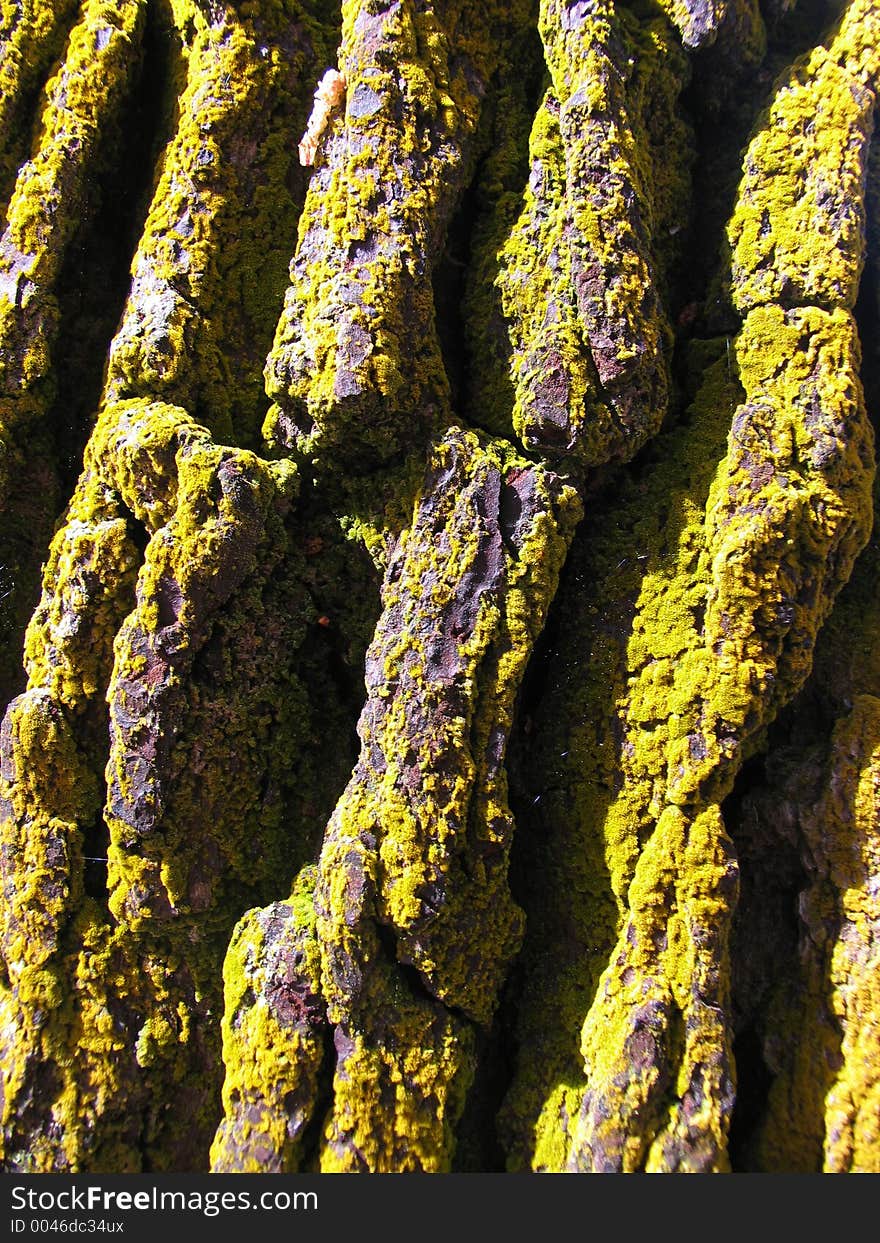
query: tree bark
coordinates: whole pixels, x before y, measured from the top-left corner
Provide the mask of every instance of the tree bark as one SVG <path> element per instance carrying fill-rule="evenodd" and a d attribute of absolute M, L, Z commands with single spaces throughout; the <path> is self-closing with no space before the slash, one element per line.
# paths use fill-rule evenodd
<path fill-rule="evenodd" d="M 0 1159 L 6 1171 L 880 1171 L 878 758 L 880 710 L 873 420 L 880 403 L 880 146 L 873 140 L 880 47 L 877 0 L 369 0 L 92 0 L 63 4 L 20 0 L 0 16 L 0 731 Z M 295 162 L 317 82 L 335 64 L 346 80 L 309 170 Z"/>

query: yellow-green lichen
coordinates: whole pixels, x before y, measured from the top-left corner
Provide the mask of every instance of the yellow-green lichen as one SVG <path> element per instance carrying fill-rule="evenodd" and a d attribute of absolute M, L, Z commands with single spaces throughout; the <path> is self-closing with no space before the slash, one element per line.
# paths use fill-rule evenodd
<path fill-rule="evenodd" d="M 33 156 L 19 172 L 0 246 L 0 336 L 5 344 L 0 380 L 0 413 L 4 438 L 11 437 L 22 420 L 33 414 L 26 394 L 48 381 L 49 359 L 57 322 L 57 305 L 54 287 L 69 243 L 80 224 L 79 212 L 88 194 L 88 184 L 110 135 L 137 63 L 145 9 L 144 0 L 129 0 L 121 5 L 91 0 L 71 34 L 66 58 L 45 89 L 47 98 Z M 36 412 L 43 408 L 37 399 Z"/>
<path fill-rule="evenodd" d="M 134 283 L 110 357 L 102 410 L 84 456 L 84 470 L 44 567 L 43 597 L 26 638 L 29 688 L 8 710 L 4 731 L 4 801 L 0 847 L 8 879 L 25 842 L 31 886 L 13 882 L 22 902 L 5 907 L 4 1056 L 3 1159 L 7 1167 L 41 1170 L 200 1168 L 219 1113 L 219 968 L 229 931 L 242 910 L 273 895 L 279 879 L 298 868 L 327 796 L 316 768 L 291 770 L 289 757 L 316 743 L 314 709 L 292 667 L 315 607 L 303 586 L 304 568 L 287 526 L 298 479 L 290 462 L 269 463 L 242 449 L 218 447 L 187 410 L 164 402 L 161 380 L 138 362 L 140 386 L 116 362 L 161 301 L 161 287 Z M 180 212 L 170 285 L 191 277 L 192 321 L 207 324 L 212 337 L 176 340 L 170 356 L 197 411 L 231 427 L 224 384 L 228 362 L 257 350 L 273 316 L 271 290 L 247 292 L 244 320 L 229 295 L 286 251 L 292 203 L 284 184 L 291 160 L 285 130 L 305 104 L 317 27 L 296 5 L 250 7 L 238 17 L 182 1 L 170 13 L 182 37 L 185 81 L 172 76 L 170 89 L 183 91 L 177 132 L 164 154 L 167 197 Z M 81 91 L 101 121 L 102 91 L 77 85 L 82 48 L 75 38 L 54 82 L 76 102 Z M 171 223 L 150 218 L 136 273 L 167 252 L 153 244 Z M 264 125 L 252 148 L 241 140 L 244 113 Z M 80 172 L 94 172 L 99 151 L 89 130 Z M 109 65 L 119 43 L 88 27 Z M 47 112 L 43 128 L 46 142 L 65 137 Z M 133 3 L 113 11 L 117 23 L 143 11 Z M 235 431 L 253 436 L 255 420 L 243 416 Z M 201 250 L 187 255 L 184 241 L 197 233 Z M 204 232 L 182 216 L 207 214 Z M 110 7 L 92 3 L 84 10 L 90 20 Z M 186 180 L 192 193 L 175 199 L 173 188 Z M 122 78 L 107 74 L 106 91 L 118 90 Z M 213 181 L 205 154 L 223 170 Z M 56 168 L 55 195 L 67 184 Z M 223 244 L 241 230 L 236 250 Z"/>
<path fill-rule="evenodd" d="M 474 5 L 462 0 L 427 9 L 406 0 L 388 10 L 367 10 L 355 3 L 344 3 L 340 66 L 347 79 L 346 113 L 333 123 L 311 181 L 291 270 L 291 282 L 266 369 L 267 390 L 274 403 L 264 428 L 271 444 L 294 449 L 331 467 L 344 461 L 361 471 L 367 461 L 388 460 L 423 442 L 448 418 L 449 388 L 436 336 L 430 275 L 439 255 L 444 230 L 474 156 L 481 95 L 506 41 L 499 37 L 511 20 L 506 9 Z"/>
<path fill-rule="evenodd" d="M 726 1169 L 726 1139 L 733 1094 L 727 1013 L 729 1002 L 728 928 L 736 894 L 736 867 L 718 807 L 709 807 L 691 821 L 676 808 L 666 808 L 639 859 L 628 895 L 630 912 L 602 979 L 582 1033 L 581 1044 L 587 1086 L 573 1130 L 567 1168 L 577 1171 L 709 1172 Z"/>
<path fill-rule="evenodd" d="M 25 112 L 60 51 L 78 6 L 77 0 L 4 0 L 0 7 L 0 230 L 5 225 L 5 208 L 18 168 L 27 154 L 30 134 Z"/>
<path fill-rule="evenodd" d="M 673 33 L 662 18 L 645 23 L 611 6 L 565 16 L 554 2 L 542 5 L 540 27 L 552 80 L 533 125 L 530 147 L 531 173 L 520 216 L 499 256 L 500 312 L 509 332 L 510 374 L 514 392 L 513 426 L 526 445 L 554 457 L 565 453 L 586 466 L 632 454 L 662 420 L 666 404 L 669 333 L 662 311 L 663 262 L 674 253 L 667 241 L 687 223 L 689 134 L 678 113 L 677 97 L 687 80 L 687 65 Z M 498 324 L 487 324 L 491 355 L 497 355 Z"/>
<path fill-rule="evenodd" d="M 354 782 L 337 814 L 356 823 L 380 825 L 378 917 L 395 928 L 405 955 L 422 971 L 438 998 L 486 1018 L 499 981 L 491 982 L 489 963 L 477 974 L 463 941 L 498 943 L 498 969 L 508 960 L 519 938 L 519 921 L 506 892 L 506 850 L 511 830 L 502 755 L 496 753 L 509 733 L 515 690 L 543 620 L 579 508 L 573 493 L 516 458 L 499 441 L 480 448 L 476 437 L 457 434 L 440 443 L 431 460 L 426 488 L 416 503 L 415 524 L 401 536 L 383 591 L 383 611 L 368 659 L 368 688 L 377 705 L 362 718 L 362 737 L 369 754 L 383 756 L 382 768 L 368 781 Z M 528 528 L 515 531 L 516 555 L 505 552 L 503 528 L 505 496 L 522 484 L 530 511 Z M 464 869 L 461 856 L 473 852 L 473 858 Z M 447 476 L 461 485 L 451 489 Z"/>
<path fill-rule="evenodd" d="M 105 407 L 86 452 L 84 472 L 46 568 L 43 600 L 28 634 L 28 662 L 33 686 L 7 714 L 6 763 L 13 775 L 3 827 L 7 859 L 22 832 L 31 844 L 33 886 L 6 932 L 16 1029 L 8 1094 L 7 1154 L 17 1150 L 22 1122 L 15 1110 L 32 1076 L 59 1062 L 65 1069 L 40 1108 L 62 1121 L 64 1140 L 40 1147 L 39 1169 L 166 1167 L 204 1162 L 219 1107 L 219 966 L 233 919 L 301 863 L 304 833 L 315 831 L 305 807 L 296 807 L 289 761 L 306 740 L 312 710 L 290 666 L 313 608 L 301 584 L 302 566 L 284 526 L 298 481 L 289 462 L 267 463 L 247 451 L 213 445 L 207 432 L 179 408 L 139 398 Z M 33 763 L 30 735 L 14 723 L 31 719 L 53 729 L 45 761 Z M 110 748 L 103 818 L 94 801 L 107 751 L 109 697 Z M 52 994 L 40 983 L 48 970 L 59 983 Z M 64 802 L 61 775 L 74 784 Z M 192 1115 L 181 1129 L 179 1109 Z M 50 996 L 60 1004 L 46 1017 Z"/>
<path fill-rule="evenodd" d="M 746 861 L 755 894 L 740 920 L 738 953 L 757 965 L 740 986 L 739 1006 L 756 1034 L 764 1073 L 771 1076 L 766 1098 L 745 1139 L 744 1160 L 750 1168 L 799 1172 L 877 1170 L 876 1103 L 877 1096 L 875 910 L 878 701 L 875 692 L 880 678 L 880 652 L 874 620 L 877 604 L 877 541 L 870 540 L 819 639 L 813 673 L 802 697 L 807 705 L 819 701 L 823 710 L 806 716 L 803 705 L 793 704 L 787 723 L 809 721 L 816 740 L 809 746 L 785 744 L 785 733 L 766 759 L 764 781 L 745 792 L 737 832 L 745 838 Z M 785 863 L 786 851 L 795 853 L 797 918 L 789 958 L 772 946 L 772 975 L 754 951 L 752 929 L 742 921 L 754 912 L 754 903 L 793 902 L 785 887 L 792 865 Z"/>
<path fill-rule="evenodd" d="M 332 1102 L 323 1124 L 318 1163 L 322 1172 L 445 1172 L 451 1167 L 455 1125 L 462 1111 L 476 1060 L 474 1027 L 411 984 L 399 963 L 389 959 L 373 914 L 377 867 L 375 847 L 369 828 L 347 823 L 345 794 L 328 828 L 321 856 L 317 905 L 323 991 L 334 1032 L 336 1059 L 332 1085 Z"/>
<path fill-rule="evenodd" d="M 327 830 L 321 856 L 317 904 L 323 989 L 340 1050 L 321 1161 L 323 1169 L 449 1169 L 454 1131 L 474 1067 L 474 1025 L 490 1021 L 504 975 L 521 937 L 521 916 L 506 887 L 512 825 L 503 760 L 518 683 L 540 629 L 580 507 L 575 492 L 554 475 L 516 456 L 506 444 L 453 429 L 433 449 L 411 524 L 400 536 L 385 574 L 382 615 L 367 657 L 368 700 L 360 721 L 362 756 Z M 411 982 L 413 969 L 422 979 L 418 989 Z"/>
<path fill-rule="evenodd" d="M 763 57 L 767 45 L 761 8 L 756 0 L 659 0 L 659 5 L 679 32 L 685 47 L 703 52 L 714 59 L 714 69 L 726 63 L 733 68 L 733 77 L 753 66 Z"/>
<path fill-rule="evenodd" d="M 629 907 L 627 897 L 641 847 L 662 804 L 662 756 L 667 737 L 681 730 L 680 713 L 703 680 L 706 661 L 694 668 L 691 654 L 699 651 L 699 620 L 708 585 L 707 565 L 699 550 L 707 496 L 741 392 L 723 340 L 694 347 L 695 369 L 704 377 L 701 390 L 679 429 L 659 440 L 650 460 L 632 482 L 612 481 L 609 492 L 615 499 L 615 522 L 609 525 L 600 504 L 578 534 L 557 607 L 568 620 L 562 632 L 553 627 L 552 649 L 559 672 L 549 688 L 546 706 L 531 724 L 520 760 L 529 774 L 530 820 L 536 829 L 526 834 L 520 867 L 527 867 L 538 892 L 554 896 L 531 906 L 525 947 L 526 999 L 521 1008 L 519 1065 L 502 1117 L 512 1168 L 564 1169 L 584 1084 L 578 1034 Z M 637 776 L 631 764 L 641 754 L 648 770 Z M 578 602 L 588 584 L 593 602 L 584 609 Z M 679 701 L 671 717 L 670 695 Z"/>
<path fill-rule="evenodd" d="M 252 692 L 242 691 L 241 702 L 205 688 L 218 720 L 211 727 L 201 714 L 200 695 L 187 687 L 194 660 L 210 636 L 216 614 L 225 604 L 233 607 L 224 625 L 232 638 L 230 658 L 235 647 L 236 620 L 232 597 L 260 566 L 251 589 L 258 602 L 284 540 L 281 517 L 296 480 L 290 463 L 264 464 L 252 454 L 214 446 L 176 433 L 176 506 L 169 520 L 153 532 L 138 578 L 136 605 L 115 638 L 115 666 L 109 688 L 111 748 L 108 770 L 109 883 L 111 912 L 135 928 L 145 919 L 166 918 L 185 912 L 202 914 L 219 901 L 214 889 L 227 850 L 235 850 L 235 833 L 227 843 L 223 826 L 239 824 L 255 793 L 245 772 L 250 748 L 277 722 L 278 712 L 267 700 L 260 705 L 261 656 L 253 652 Z M 236 716 L 249 705 L 250 715 L 237 758 L 206 804 L 198 792 L 221 725 L 227 730 L 226 744 L 243 729 Z M 212 826 L 211 845 L 190 838 L 191 819 L 200 803 Z M 152 743 L 142 750 L 135 724 L 145 712 L 154 723 Z M 279 632 L 296 624 L 294 604 L 290 623 L 278 623 Z M 252 865 L 241 867 L 241 879 L 248 884 Z M 161 820 L 169 826 L 164 834 L 155 833 Z M 190 715 L 201 723 L 190 734 Z M 274 860 L 266 857 L 260 866 L 271 869 Z"/>
<path fill-rule="evenodd" d="M 660 484 L 659 531 L 637 550 L 624 535 L 615 537 L 618 576 L 628 562 L 643 562 L 629 607 L 609 608 L 597 616 L 589 645 L 600 652 L 609 640 L 616 668 L 605 689 L 606 744 L 617 751 L 618 771 L 605 780 L 598 750 L 586 755 L 592 835 L 605 845 L 599 883 L 585 887 L 585 913 L 574 916 L 594 954 L 579 995 L 590 999 L 582 1031 L 580 1088 L 570 1044 L 560 1038 L 553 1077 L 543 1078 L 527 1061 L 507 1105 L 507 1120 L 523 1158 L 544 1169 L 724 1168 L 731 1099 L 726 932 L 711 945 L 704 935 L 672 944 L 677 910 L 687 890 L 717 908 L 708 925 L 726 924 L 732 905 L 732 873 L 718 808 L 740 765 L 760 741 L 763 727 L 802 685 L 810 670 L 816 635 L 870 530 L 873 446 L 858 377 L 859 349 L 847 294 L 860 271 L 861 251 L 857 242 L 841 253 L 844 274 L 833 309 L 760 305 L 750 310 L 739 336 L 714 369 L 736 367 L 745 397 L 733 417 L 726 453 L 698 490 L 676 494 Z M 677 851 L 655 850 L 669 832 L 683 842 L 698 824 L 705 830 L 704 858 L 678 864 L 684 871 L 674 882 L 653 864 Z M 578 993 L 545 965 L 554 941 L 539 937 L 530 954 L 538 994 L 555 977 L 560 1015 L 572 1015 L 563 997 Z M 618 907 L 617 948 L 611 948 L 602 986 L 589 997 L 603 945 L 607 948 L 612 895 Z M 772 201 L 776 186 L 767 169 L 742 191 L 759 212 Z M 734 295 L 747 297 L 751 269 L 734 270 Z M 661 929 L 643 939 L 637 926 L 660 913 Z M 528 1128 L 534 1125 L 538 1080 L 546 1086 L 533 1141 Z M 543 935 L 559 935 L 559 922 L 544 915 Z M 824 89 L 818 70 L 808 81 L 814 97 Z M 690 438 L 703 396 L 685 425 Z M 613 601 L 621 589 L 612 579 L 605 591 Z M 705 987 L 699 1016 L 688 1011 Z M 653 961 L 635 963 L 644 951 Z"/>
<path fill-rule="evenodd" d="M 319 1086 L 318 1078 L 324 1055 L 325 1028 L 320 990 L 320 965 L 313 903 L 314 869 L 308 866 L 299 874 L 289 901 L 249 914 L 235 928 L 224 963 L 223 1059 L 226 1072 L 223 1089 L 224 1117 L 212 1146 L 211 1163 L 215 1172 L 292 1172 L 298 1170 L 303 1154 L 303 1134 L 317 1106 Z"/>
<path fill-rule="evenodd" d="M 95 207 L 102 176 L 118 154 L 120 118 L 140 62 L 145 10 L 145 0 L 127 0 L 121 5 L 89 0 L 70 34 L 64 60 L 45 86 L 41 118 L 30 157 L 20 169 L 8 204 L 0 246 L 0 512 L 4 516 L 0 558 L 8 585 L 0 617 L 0 690 L 7 698 L 15 684 L 16 646 L 37 593 L 39 567 L 59 507 L 57 471 L 58 433 L 50 421 L 58 391 L 53 359 L 60 325 L 59 281 L 76 239 Z M 21 31 L 32 21 L 42 28 L 46 13 L 31 8 Z M 58 35 L 49 25 L 42 32 L 51 43 Z M 11 67 L 16 59 L 13 46 L 3 64 Z"/>
<path fill-rule="evenodd" d="M 604 745 L 618 748 L 618 777 L 602 781 L 601 759 L 591 758 L 587 783 L 598 787 L 585 806 L 600 815 L 608 896 L 598 896 L 607 921 L 612 893 L 622 915 L 628 910 L 643 851 L 672 803 L 690 815 L 724 797 L 741 762 L 760 738 L 761 727 L 802 684 L 809 670 L 815 634 L 867 533 L 870 481 L 870 436 L 860 399 L 852 321 L 845 312 L 767 310 L 753 311 L 737 344 L 747 401 L 735 414 L 728 450 L 707 493 L 678 496 L 660 484 L 668 533 L 618 545 L 617 576 L 628 561 L 644 557 L 630 622 L 624 609 L 609 612 L 627 625 L 626 653 L 618 646 L 617 660 L 626 662 L 610 684 L 621 688 L 603 710 L 611 715 Z M 564 1155 L 576 1110 L 594 1108 L 590 1078 L 580 1104 L 559 1060 L 560 1086 L 547 1093 L 533 1159 L 540 1168 Z M 706 1133 L 710 1165 L 723 1159 L 724 1093 L 720 1093 Z M 591 1131 L 566 1160 L 591 1165 L 598 1139 Z M 535 1087 L 531 1071 L 514 1091 L 509 1110 L 522 1110 Z M 606 1030 L 603 1000 L 592 1000 L 585 1030 Z M 674 1169 L 680 1153 L 701 1145 L 678 1138 L 661 1160 Z M 648 1162 L 647 1141 L 633 1113 L 632 1151 Z M 595 934 L 586 915 L 584 940 L 599 946 L 607 942 L 607 927 Z M 607 1046 L 604 1057 L 618 1056 L 621 1075 L 631 1050 Z M 613 1159 L 627 1162 L 630 1149 L 624 1134 Z M 714 369 L 723 374 L 728 365 L 726 353 Z M 664 1062 L 673 1054 L 665 1045 L 657 1056 Z"/>
<path fill-rule="evenodd" d="M 512 1168 L 724 1170 L 733 1088 L 728 930 L 737 880 L 719 804 L 778 712 L 809 675 L 816 634 L 868 533 L 873 460 L 852 308 L 862 253 L 864 173 L 877 45 L 874 7 L 855 0 L 826 46 L 799 62 L 755 134 L 731 231 L 733 303 L 745 314 L 740 333 L 690 348 L 697 397 L 678 425 L 625 470 L 584 471 L 634 454 L 665 417 L 670 334 L 664 316 L 688 224 L 691 138 L 678 106 L 689 72 L 675 33 L 653 6 L 543 4 L 539 22 L 551 78 L 532 131 L 530 186 L 519 200 L 530 91 L 512 86 L 528 5 L 345 3 L 340 58 L 349 96 L 327 131 L 303 215 L 287 301 L 267 367 L 271 447 L 311 459 L 310 476 L 255 455 L 262 366 L 304 176 L 289 167 L 314 80 L 333 53 L 323 5 L 170 2 L 152 10 L 151 49 L 177 56 L 158 122 L 165 145 L 82 476 L 52 542 L 25 648 L 29 688 L 9 706 L 2 736 L 0 1050 L 4 1166 L 29 1171 L 198 1169 L 210 1158 L 216 1170 L 445 1171 L 524 920 L 507 878 L 513 833 L 506 755 L 518 708 L 534 787 L 519 794 L 528 838 L 515 868 L 530 902 L 516 1080 L 502 1118 Z M 763 1152 L 777 1163 L 791 1099 L 805 1101 L 812 1120 L 785 1152 L 824 1142 L 827 1168 L 875 1168 L 873 1033 L 853 1017 L 873 1007 L 876 688 L 862 686 L 827 758 L 841 779 L 800 817 L 813 863 L 803 909 L 816 945 L 828 918 L 845 929 L 804 961 L 814 1023 L 771 1091 Z M 466 310 L 474 376 L 461 390 L 497 440 L 454 426 L 430 279 L 466 184 L 486 146 L 491 111 L 510 148 L 484 175 L 479 271 Z M 17 388 L 6 465 L 52 492 L 52 342 L 56 269 L 33 292 L 20 247 L 6 273 L 44 317 L 6 369 Z M 360 758 L 326 830 L 317 871 L 306 866 L 348 763 L 342 702 L 359 698 L 357 639 L 374 604 L 339 547 L 339 526 L 363 541 L 384 576 L 380 618 L 367 658 Z M 530 721 L 534 687 L 517 701 L 583 502 L 547 461 L 567 460 L 589 488 L 589 514 L 550 639 L 564 653 L 556 687 Z M 718 3 L 718 51 L 743 63 L 760 55 L 760 23 L 753 3 Z M 837 159 L 845 195 L 840 247 L 829 247 L 840 202 L 818 182 Z M 46 218 L 64 208 L 65 168 L 53 166 Z M 75 35 L 46 100 L 84 59 Z M 31 192 L 21 225 L 48 246 Z M 702 12 L 671 0 L 665 7 L 682 30 Z M 34 155 L 65 142 L 47 119 Z M 796 127 L 812 109 L 829 132 L 819 138 Z M 222 1092 L 219 971 L 225 951 Z M 792 1013 L 780 991 L 774 1034 Z M 546 462 L 500 438 L 513 431 Z"/>
<path fill-rule="evenodd" d="M 779 1013 L 793 1045 L 769 1092 L 767 1114 L 758 1142 L 758 1154 L 766 1168 L 837 1172 L 877 1172 L 878 1049 L 876 1017 L 878 1012 L 876 947 L 878 915 L 873 879 L 877 872 L 878 730 L 880 726 L 880 704 L 874 694 L 862 694 L 836 726 L 827 751 L 824 792 L 818 804 L 800 808 L 800 824 L 812 877 L 799 902 L 805 929 L 798 993 L 790 998 L 788 1013 Z"/>
<path fill-rule="evenodd" d="M 293 150 L 287 130 L 299 126 L 309 92 L 312 61 L 323 54 L 327 33 L 297 5 L 284 12 L 267 5 L 249 14 L 226 5 L 208 23 L 197 4 L 177 4 L 174 22 L 183 40 L 185 81 L 178 97 L 176 126 L 160 162 L 154 195 L 132 267 L 133 280 L 127 310 L 110 350 L 107 389 L 109 399 L 147 395 L 184 405 L 221 437 L 254 441 L 263 402 L 261 370 L 283 294 L 286 258 L 291 246 L 296 214 L 289 187 Z M 292 20 L 300 38 L 293 44 L 285 37 Z"/>
<path fill-rule="evenodd" d="M 737 208 L 729 225 L 735 305 L 741 312 L 770 301 L 785 306 L 804 304 L 853 308 L 857 294 L 864 240 L 864 196 L 868 148 L 872 127 L 874 93 L 842 59 L 838 44 L 814 50 L 777 89 L 767 120 L 747 149 Z"/>
<path fill-rule="evenodd" d="M 4 878 L 3 953 L 10 980 L 15 985 L 20 972 L 26 981 L 35 966 L 42 970 L 58 949 L 60 933 L 82 896 L 82 843 L 76 827 L 83 821 L 87 822 L 95 815 L 98 786 L 79 752 L 66 713 L 43 689 L 32 689 L 12 702 L 4 722 L 5 751 L 9 757 L 3 783 L 2 862 Z M 45 996 L 31 999 L 39 1010 L 45 1005 Z M 27 984 L 22 982 L 24 1003 L 30 999 Z"/>
<path fill-rule="evenodd" d="M 717 39 L 719 30 L 723 23 L 732 0 L 659 0 L 661 7 L 681 33 L 685 47 L 700 48 L 710 46 Z"/>

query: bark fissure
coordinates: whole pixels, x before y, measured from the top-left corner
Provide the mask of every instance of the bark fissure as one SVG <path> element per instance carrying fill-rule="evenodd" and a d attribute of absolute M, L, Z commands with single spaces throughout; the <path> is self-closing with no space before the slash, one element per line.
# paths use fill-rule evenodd
<path fill-rule="evenodd" d="M 0 188 L 9 183 L 0 261 L 0 600 L 8 639 L 0 752 L 0 1160 L 9 1171 L 692 1171 L 878 1168 L 877 935 L 878 695 L 874 438 L 878 366 L 875 95 L 880 37 L 876 4 L 737 0 L 491 0 L 268 0 L 252 4 L 86 0 L 78 8 L 27 0 L 0 19 L 0 118 L 10 117 Z M 325 68 L 346 88 L 303 169 L 296 148 Z"/>

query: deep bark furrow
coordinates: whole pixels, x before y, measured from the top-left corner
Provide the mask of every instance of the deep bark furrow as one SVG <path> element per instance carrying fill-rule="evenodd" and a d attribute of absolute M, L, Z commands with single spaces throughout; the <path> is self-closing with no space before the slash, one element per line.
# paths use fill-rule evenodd
<path fill-rule="evenodd" d="M 214 348 L 236 352 L 236 333 L 259 349 L 259 322 L 273 313 L 268 289 L 233 305 L 229 318 L 214 310 L 220 282 L 240 280 L 249 269 L 222 239 L 248 240 L 291 219 L 283 185 L 291 154 L 279 150 L 280 125 L 304 108 L 318 28 L 303 19 L 292 31 L 280 15 L 251 27 L 216 9 L 210 25 L 196 9 L 176 16 L 194 31 L 189 57 L 203 73 L 187 78 L 171 153 L 171 182 L 160 176 L 119 331 L 110 347 L 104 407 L 85 452 L 85 468 L 44 574 L 44 594 L 27 636 L 29 688 L 7 711 L 5 764 L 4 882 L 9 894 L 4 945 L 13 1033 L 4 1061 L 8 1161 L 32 1169 L 203 1167 L 218 1114 L 220 969 L 226 936 L 237 916 L 307 857 L 323 795 L 320 780 L 289 758 L 308 751 L 314 708 L 293 669 L 314 610 L 286 527 L 297 480 L 292 466 L 214 444 L 208 430 L 162 395 L 181 395 L 209 409 L 203 389 L 218 380 Z M 23 845 L 36 886 L 44 882 L 54 894 L 39 915 L 9 877 Z M 176 279 L 184 287 L 190 330 L 176 332 L 161 308 Z M 165 213 L 179 210 L 180 238 L 168 236 Z M 244 215 L 237 194 L 264 201 L 263 208 Z M 243 142 L 241 126 L 255 116 L 263 129 Z M 242 391 L 253 390 L 253 369 L 242 365 Z M 213 159 L 225 170 L 212 181 L 204 166 Z M 87 878 L 103 864 L 103 891 Z M 178 267 L 162 285 L 165 255 Z M 214 421 L 231 429 L 218 401 Z"/>
<path fill-rule="evenodd" d="M 727 1131 L 733 1099 L 726 933 L 736 897 L 730 846 L 717 809 L 744 758 L 761 742 L 761 731 L 809 675 L 815 637 L 869 532 L 874 449 L 858 379 L 858 345 L 850 313 L 862 255 L 850 247 L 843 304 L 830 311 L 767 305 L 750 310 L 733 348 L 745 400 L 733 414 L 728 445 L 704 502 L 687 495 L 669 507 L 667 523 L 637 553 L 625 536 L 617 569 L 635 556 L 645 563 L 628 600 L 611 585 L 609 614 L 600 611 L 589 645 L 606 664 L 605 616 L 626 627 L 613 636 L 610 663 L 620 692 L 599 741 L 617 751 L 617 776 L 609 782 L 594 759 L 588 781 L 600 791 L 585 801 L 584 835 L 604 835 L 607 884 L 619 907 L 618 940 L 598 985 L 592 958 L 579 994 L 590 1000 L 580 1037 L 586 1083 L 547 1083 L 542 1105 L 533 1095 L 542 1078 L 527 1063 L 513 1090 L 506 1117 L 515 1134 L 540 1119 L 534 1161 L 540 1168 L 609 1169 L 725 1168 Z M 786 225 L 772 175 L 753 177 L 748 170 L 733 218 L 732 235 L 756 204 L 773 229 Z M 863 14 L 853 11 L 825 54 L 864 76 Z M 668 879 L 670 853 L 654 843 L 699 835 L 706 833 L 702 863 L 686 865 L 677 883 Z M 592 940 L 607 939 L 610 903 L 600 894 L 598 930 L 588 909 L 575 917 Z M 842 174 L 864 190 L 865 144 L 854 141 Z M 752 270 L 733 268 L 734 301 L 748 311 Z M 825 82 L 809 65 L 802 69 L 806 97 L 821 97 Z M 710 385 L 689 418 L 692 441 L 699 408 L 713 398 Z M 675 1082 L 676 1107 L 658 1108 L 669 1083 Z M 783 80 L 777 95 L 783 112 L 792 96 Z M 663 454 L 671 471 L 676 435 Z M 666 929 L 654 927 L 654 911 L 662 911 Z M 684 1031 L 672 1038 L 676 1008 Z M 663 474 L 657 474 L 655 496 L 664 493 Z M 556 986 L 572 993 L 570 977 Z M 678 911 L 685 933 L 674 932 Z M 730 366 L 726 353 L 715 368 Z M 804 248 L 815 243 L 801 232 Z"/>

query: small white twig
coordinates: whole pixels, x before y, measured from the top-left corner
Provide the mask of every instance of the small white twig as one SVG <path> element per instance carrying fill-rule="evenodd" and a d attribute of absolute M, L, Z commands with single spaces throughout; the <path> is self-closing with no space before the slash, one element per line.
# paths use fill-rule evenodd
<path fill-rule="evenodd" d="M 313 165 L 318 146 L 327 127 L 332 111 L 344 101 L 346 90 L 346 77 L 336 69 L 327 69 L 321 79 L 314 96 L 314 105 L 308 121 L 307 128 L 298 146 L 300 162 L 302 166 L 309 167 Z"/>

